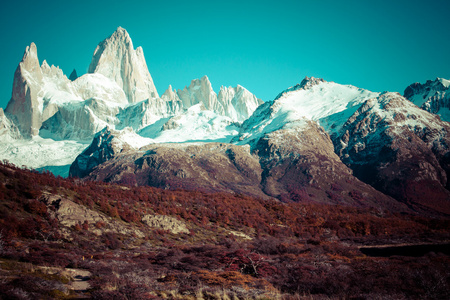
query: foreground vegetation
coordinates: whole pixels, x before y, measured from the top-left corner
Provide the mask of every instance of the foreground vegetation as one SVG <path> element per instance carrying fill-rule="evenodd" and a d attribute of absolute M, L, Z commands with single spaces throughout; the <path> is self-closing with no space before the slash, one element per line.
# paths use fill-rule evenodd
<path fill-rule="evenodd" d="M 320 299 L 324 298 L 385 299 L 450 299 L 449 253 L 431 253 L 418 257 L 409 256 L 371 257 L 362 254 L 358 247 L 365 245 L 412 243 L 441 243 L 450 239 L 449 219 L 394 214 L 381 208 L 334 206 L 324 204 L 269 201 L 238 195 L 164 190 L 148 187 L 133 187 L 58 178 L 49 173 L 42 174 L 3 162 L 0 166 L 0 299 L 162 299 Z M 168 225 L 144 223 L 145 216 L 170 216 L 169 223 L 188 229 L 178 232 Z"/>

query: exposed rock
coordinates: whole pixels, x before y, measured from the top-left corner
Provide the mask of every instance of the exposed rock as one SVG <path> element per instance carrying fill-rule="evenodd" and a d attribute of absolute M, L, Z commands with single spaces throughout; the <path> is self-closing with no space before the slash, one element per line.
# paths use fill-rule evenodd
<path fill-rule="evenodd" d="M 21 138 L 21 135 L 19 130 L 16 126 L 5 114 L 2 108 L 0 108 L 0 137 L 5 140 L 10 139 L 17 139 Z"/>
<path fill-rule="evenodd" d="M 152 144 L 136 150 L 123 151 L 119 153 L 107 147 L 103 150 L 90 150 L 78 157 L 70 169 L 75 170 L 81 165 L 83 169 L 92 171 L 78 172 L 73 171 L 72 175 L 79 173 L 82 177 L 86 175 L 89 179 L 140 185 L 148 185 L 163 188 L 197 190 L 212 192 L 221 191 L 235 193 L 240 193 L 262 197 L 268 197 L 260 190 L 261 174 L 261 169 L 257 158 L 251 155 L 249 147 L 220 143 L 197 143 L 193 144 Z M 96 138 L 107 144 L 110 136 Z M 97 149 L 96 145 L 101 145 L 100 141 L 92 145 L 87 149 Z M 100 152 L 108 155 L 88 155 L 93 151 L 95 153 Z M 88 168 L 84 168 L 87 159 L 90 163 Z M 94 168 L 94 164 L 99 166 Z"/>
<path fill-rule="evenodd" d="M 182 90 L 178 90 L 178 95 L 183 103 L 184 107 L 190 107 L 197 104 L 202 103 L 205 108 L 214 111 L 223 111 L 223 107 L 218 103 L 216 94 L 213 90 L 210 82 L 207 76 L 204 76 L 200 79 L 196 79 L 192 80 L 190 85 Z"/>
<path fill-rule="evenodd" d="M 109 130 L 109 128 L 105 128 L 96 134 L 93 141 L 90 146 L 83 151 L 77 158 L 71 166 L 69 172 L 70 176 L 79 177 L 83 177 L 87 175 L 98 165 L 112 158 L 117 154 L 124 150 L 130 149 L 132 147 L 128 144 L 123 142 L 119 137 L 112 134 L 118 132 Z"/>
<path fill-rule="evenodd" d="M 176 102 L 181 100 L 176 92 L 176 90 L 175 92 L 170 84 L 169 86 L 162 96 L 161 95 L 161 99 L 162 99 L 168 102 L 171 101 Z"/>
<path fill-rule="evenodd" d="M 397 211 L 407 211 L 406 207 L 398 203 L 393 199 L 377 191 L 370 186 L 356 179 L 349 168 L 345 166 L 334 152 L 333 145 L 329 136 L 317 123 L 307 120 L 297 122 L 296 126 L 290 124 L 284 128 L 267 134 L 258 140 L 253 150 L 259 157 L 263 169 L 262 178 L 262 185 L 266 194 L 286 201 L 317 202 L 358 206 L 385 207 Z"/>
<path fill-rule="evenodd" d="M 113 34 L 98 45 L 95 51 L 89 68 L 88 73 L 99 73 L 116 82 L 124 91 L 129 103 L 135 103 L 144 100 L 159 97 L 146 63 L 141 46 L 134 50 L 132 41 L 129 35 L 125 29 L 119 27 Z"/>
<path fill-rule="evenodd" d="M 243 87 L 238 84 L 236 88 L 222 86 L 220 90 L 217 98 L 218 102 L 222 104 L 223 108 L 223 115 L 230 117 L 233 121 L 242 122 L 249 118 L 259 105 L 261 105 L 263 102 Z"/>
<path fill-rule="evenodd" d="M 69 78 L 69 80 L 74 81 L 78 78 L 78 76 L 76 70 L 74 69 L 70 75 Z"/>
<path fill-rule="evenodd" d="M 150 227 L 168 231 L 174 234 L 186 233 L 190 232 L 186 225 L 183 221 L 179 220 L 174 217 L 163 215 L 145 215 L 141 220 Z"/>
<path fill-rule="evenodd" d="M 429 112 L 439 115 L 441 119 L 446 121 L 450 121 L 450 94 L 448 91 L 450 87 L 450 81 L 442 78 L 438 78 L 434 81 L 430 80 L 423 84 L 417 83 L 412 84 L 405 89 L 404 93 L 404 97 L 423 109 Z"/>
<path fill-rule="evenodd" d="M 89 224 L 94 224 L 97 222 L 108 222 L 108 218 L 106 216 L 102 215 L 95 211 L 87 208 L 84 206 L 77 204 L 70 200 L 65 199 L 55 195 L 49 195 L 45 200 L 48 206 L 52 207 L 54 209 L 48 211 L 54 211 L 55 217 L 57 218 L 61 225 L 69 227 L 79 224 L 83 224 L 86 220 Z"/>
<path fill-rule="evenodd" d="M 160 120 L 165 118 L 169 118 L 175 115 L 177 115 L 185 111 L 181 100 L 176 97 L 176 94 L 173 95 L 166 91 L 161 98 L 156 98 L 145 100 L 130 106 L 120 112 L 118 116 L 121 122 L 116 128 L 121 129 L 125 127 L 131 127 L 135 130 L 138 131 L 146 127 L 154 124 Z"/>
<path fill-rule="evenodd" d="M 288 93 L 289 93 L 293 91 L 302 90 L 306 90 L 325 81 L 324 79 L 306 76 L 302 81 L 300 84 L 297 84 L 289 88 L 278 94 L 275 98 L 275 101 Z"/>
<path fill-rule="evenodd" d="M 145 236 L 141 231 L 116 220 L 114 220 L 110 217 L 97 212 L 86 207 L 78 204 L 70 200 L 61 197 L 57 195 L 45 195 L 43 200 L 51 209 L 47 210 L 60 222 L 60 224 L 66 227 L 71 227 L 78 224 L 80 225 L 86 222 L 89 226 L 88 230 L 92 231 L 95 235 L 100 235 L 105 232 L 114 232 L 127 235 L 134 235 L 141 238 Z M 94 226 L 97 222 L 101 222 L 104 228 L 99 229 Z"/>
<path fill-rule="evenodd" d="M 219 96 L 215 93 L 207 76 L 204 76 L 200 79 L 192 80 L 190 85 L 182 90 L 177 91 L 178 98 L 182 100 L 184 108 L 188 108 L 201 103 L 206 110 L 210 110 L 224 116 L 230 117 L 234 122 L 242 122 L 250 116 L 255 110 L 263 102 L 244 88 L 238 85 L 236 88 L 222 86 L 219 93 Z"/>
<path fill-rule="evenodd" d="M 407 204 L 417 211 L 427 212 L 431 210 L 450 213 L 448 203 L 450 196 L 448 179 L 450 168 L 450 124 L 440 121 L 438 117 L 422 110 L 396 93 L 385 93 L 379 97 L 369 100 L 357 110 L 344 126 L 339 136 L 333 136 L 336 151 L 344 162 L 354 170 L 356 176 L 365 182 Z"/>
<path fill-rule="evenodd" d="M 113 34 L 98 45 L 91 62 L 88 74 L 78 77 L 74 69 L 69 80 L 58 67 L 50 66 L 45 59 L 40 67 L 35 43 L 27 47 L 22 59 L 15 73 L 12 97 L 5 111 L 9 121 L 3 120 L 4 126 L 18 128 L 22 136 L 28 138 L 38 135 L 55 140 L 68 139 L 84 142 L 93 138 L 94 134 L 106 126 L 120 130 L 126 127 L 130 127 L 148 137 L 156 136 L 168 119 L 182 114 L 194 105 L 202 103 L 209 111 L 232 118 L 230 122 L 241 122 L 250 115 L 261 101 L 241 86 L 234 88 L 224 88 L 220 97 L 215 94 L 207 77 L 193 81 L 189 88 L 179 92 L 183 99 L 171 87 L 159 98 L 145 61 L 141 47 L 134 49 L 131 39 L 125 29 L 119 27 Z M 209 126 L 211 118 L 204 118 L 199 122 L 206 122 L 205 126 Z M 205 140 L 210 138 L 199 137 L 195 140 Z"/>
<path fill-rule="evenodd" d="M 249 145 L 239 146 L 225 143 L 185 144 L 152 144 L 142 148 L 119 152 L 106 150 L 111 155 L 104 155 L 101 160 L 91 160 L 99 165 L 91 169 L 86 178 L 93 180 L 135 185 L 147 185 L 169 189 L 177 189 L 198 190 L 210 192 L 223 192 L 240 193 L 263 198 L 276 198 L 286 201 L 310 201 L 328 203 L 389 208 L 395 211 L 406 211 L 407 208 L 352 176 L 351 170 L 343 164 L 333 150 L 333 145 L 327 133 L 314 122 L 305 120 L 265 135 L 256 142 L 251 154 Z M 84 157 L 78 157 L 74 164 L 84 163 Z M 107 144 L 110 138 L 106 135 L 102 140 Z M 96 143 L 89 148 L 95 148 Z"/>
<path fill-rule="evenodd" d="M 58 104 L 54 103 L 62 99 L 69 100 L 80 100 L 75 91 L 71 85 L 71 81 L 64 75 L 61 69 L 52 65 L 51 68 L 44 59 L 40 68 L 36 45 L 33 43 L 26 48 L 24 55 L 15 72 L 14 79 L 12 97 L 6 109 L 7 113 L 14 116 L 14 120 L 23 136 L 29 137 L 38 135 L 42 123 L 54 115 L 58 110 Z"/>
<path fill-rule="evenodd" d="M 42 84 L 43 76 L 39 63 L 36 45 L 33 43 L 26 48 L 24 55 L 15 72 L 14 77 L 12 96 L 6 108 L 6 112 L 13 115 L 17 118 L 19 129 L 24 136 L 30 136 L 37 135 L 41 124 L 41 113 L 40 106 L 43 104 L 38 101 L 38 93 L 40 90 Z"/>

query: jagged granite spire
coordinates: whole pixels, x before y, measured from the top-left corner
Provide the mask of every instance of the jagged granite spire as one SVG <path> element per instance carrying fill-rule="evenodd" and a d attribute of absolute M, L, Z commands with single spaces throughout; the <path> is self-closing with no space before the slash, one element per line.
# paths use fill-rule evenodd
<path fill-rule="evenodd" d="M 226 87 L 222 86 L 219 92 L 218 97 L 218 102 L 223 106 L 224 110 L 224 115 L 228 116 L 234 120 L 240 122 L 242 122 L 249 118 L 252 114 L 263 101 L 251 93 L 246 89 L 240 85 L 235 86 L 237 87 Z"/>
<path fill-rule="evenodd" d="M 78 76 L 75 68 L 70 75 L 69 78 L 69 80 L 74 81 L 78 78 Z"/>
<path fill-rule="evenodd" d="M 208 77 L 206 75 L 199 79 L 195 79 L 191 81 L 190 85 L 182 90 L 177 91 L 179 97 L 182 101 L 184 106 L 188 108 L 199 103 L 203 103 L 204 107 L 209 110 L 218 111 L 219 109 L 217 99 L 217 95 L 214 91 Z"/>
<path fill-rule="evenodd" d="M 39 91 L 43 76 L 42 71 L 39 65 L 39 61 L 37 53 L 37 48 L 35 44 L 31 42 L 31 46 L 27 46 L 22 59 L 15 72 L 14 77 L 12 96 L 5 111 L 6 112 L 15 116 L 18 122 L 19 128 L 22 134 L 29 137 L 38 134 L 41 121 L 41 112 L 39 108 L 40 104 L 37 98 L 37 94 Z M 29 80 L 31 76 L 34 80 Z"/>
<path fill-rule="evenodd" d="M 99 73 L 109 78 L 117 83 L 124 91 L 128 99 L 128 103 L 135 103 L 146 99 L 159 97 L 146 63 L 144 56 L 143 49 L 140 47 L 134 50 L 132 41 L 127 31 L 120 26 L 113 34 L 98 45 L 95 51 L 89 68 L 88 73 Z"/>

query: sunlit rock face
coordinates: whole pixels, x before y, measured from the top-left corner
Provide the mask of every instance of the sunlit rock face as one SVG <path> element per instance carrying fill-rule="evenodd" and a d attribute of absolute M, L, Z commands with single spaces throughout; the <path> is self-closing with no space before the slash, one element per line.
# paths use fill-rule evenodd
<path fill-rule="evenodd" d="M 125 29 L 119 27 L 112 35 L 100 43 L 97 47 L 92 58 L 89 68 L 88 73 L 99 73 L 116 82 L 123 90 L 127 98 L 129 103 L 135 103 L 144 100 L 159 97 L 151 76 L 148 70 L 143 51 L 141 47 L 134 49 L 132 41 L 129 35 Z"/>
<path fill-rule="evenodd" d="M 70 82 L 60 69 L 56 67 L 48 65 L 46 61 L 43 62 L 42 67 L 39 66 L 39 62 L 36 45 L 33 43 L 26 48 L 24 55 L 15 72 L 13 86 L 12 96 L 5 111 L 8 114 L 14 115 L 17 125 L 24 137 L 29 137 L 38 135 L 42 122 L 50 117 L 57 111 L 57 107 L 53 104 L 48 103 L 53 98 L 58 96 L 55 94 L 64 95 L 70 95 L 74 92 Z M 57 88 L 57 92 L 52 87 Z"/>
<path fill-rule="evenodd" d="M 263 102 L 243 87 L 239 85 L 236 87 L 221 87 L 218 95 L 215 93 L 207 76 L 204 76 L 200 79 L 192 80 L 190 85 L 181 90 L 177 91 L 178 98 L 183 102 L 184 107 L 188 108 L 194 105 L 201 104 L 205 107 L 206 110 L 210 110 L 219 114 L 230 118 L 236 122 L 242 122 L 248 118 Z"/>

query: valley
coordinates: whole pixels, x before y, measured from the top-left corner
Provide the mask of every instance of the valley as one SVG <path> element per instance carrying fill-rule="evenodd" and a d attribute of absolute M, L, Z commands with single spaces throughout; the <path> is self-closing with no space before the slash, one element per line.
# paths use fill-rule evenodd
<path fill-rule="evenodd" d="M 446 251 L 423 252 L 415 257 L 398 253 L 389 257 L 365 255 L 363 249 L 375 245 L 416 244 L 420 242 L 437 243 L 450 240 L 449 220 L 423 217 L 370 208 L 356 208 L 346 205 L 282 202 L 226 193 L 208 193 L 196 191 L 176 191 L 58 178 L 49 173 L 42 174 L 3 163 L 0 166 L 0 224 L 1 228 L 0 295 L 11 298 L 102 299 L 121 298 L 144 299 L 195 299 L 202 298 L 289 299 L 305 297 L 309 299 L 338 298 L 427 298 L 440 299 L 448 297 L 448 271 L 449 257 Z"/>
<path fill-rule="evenodd" d="M 280 92 L 272 101 L 263 101 L 241 85 L 220 87 L 217 94 L 206 74 L 180 89 L 169 86 L 163 94 L 158 93 L 147 65 L 142 47 L 135 48 L 127 31 L 119 28 L 96 46 L 87 74 L 72 73 L 69 77 L 58 67 L 39 60 L 36 43 L 27 46 L 15 73 L 11 99 L 5 109 L 0 108 L 0 299 L 397 299 L 449 299 L 450 283 L 448 242 L 450 238 L 450 128 L 449 80 L 441 78 L 407 86 L 404 93 L 377 92 L 309 76 Z"/>

